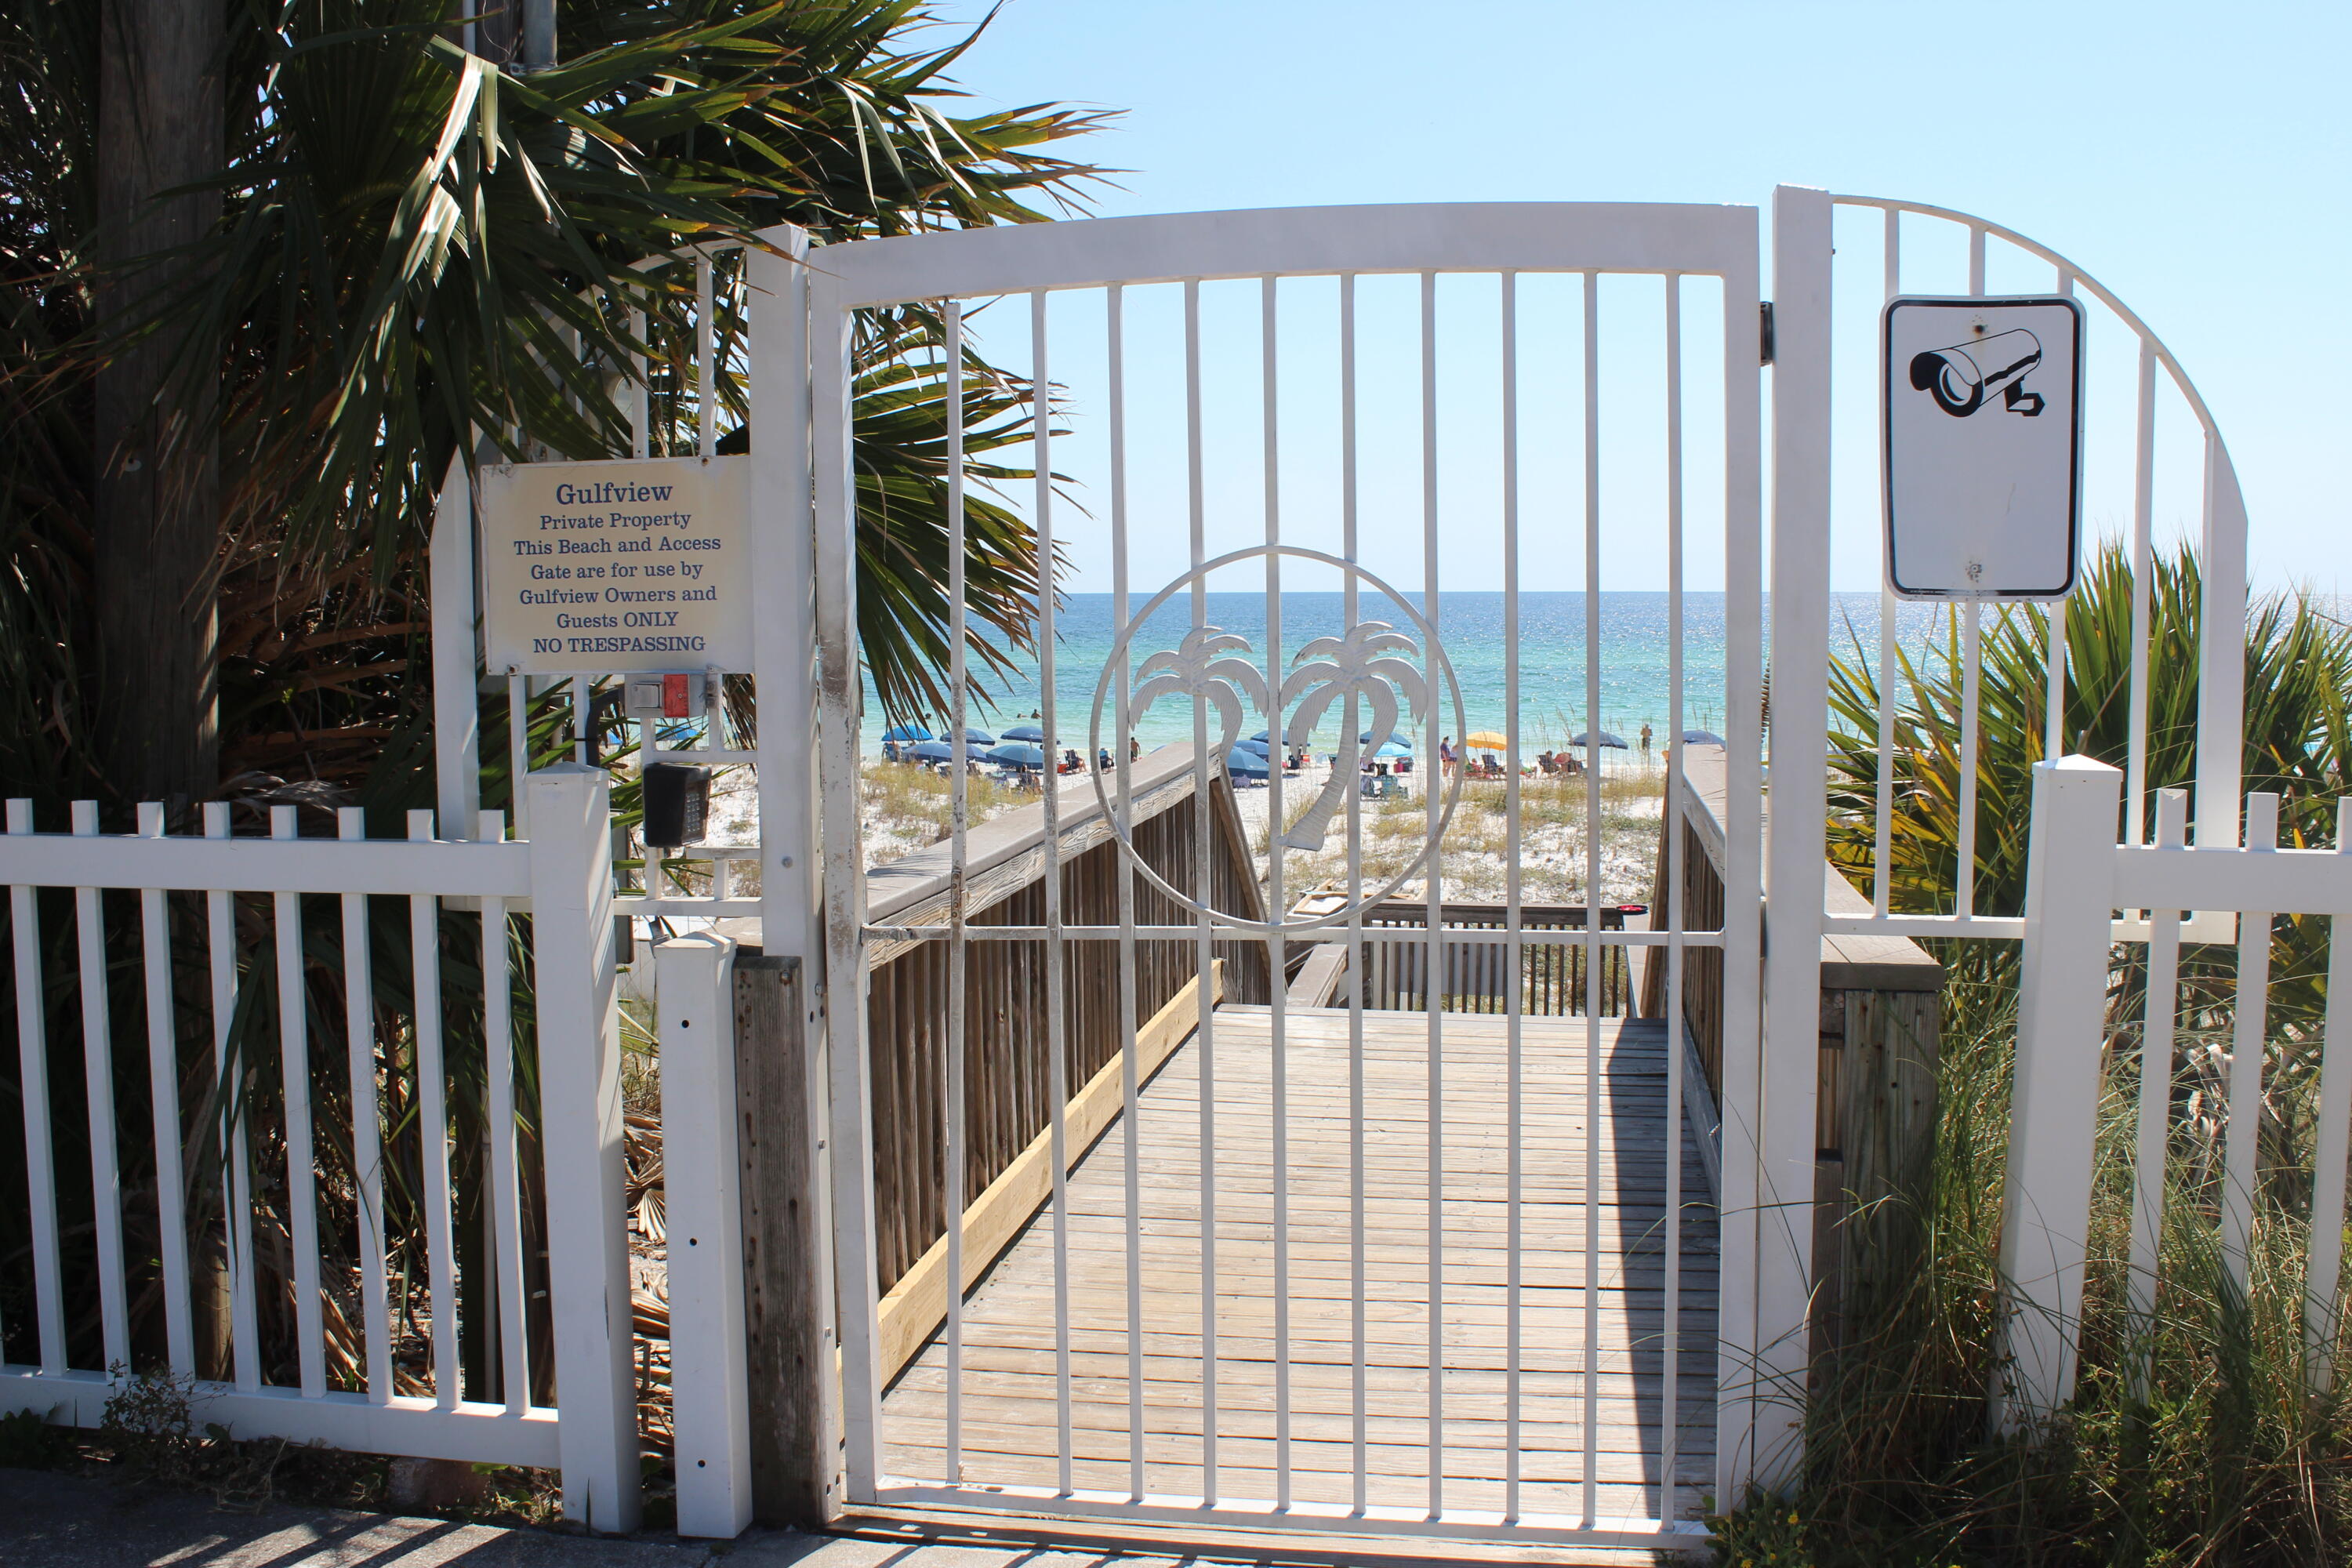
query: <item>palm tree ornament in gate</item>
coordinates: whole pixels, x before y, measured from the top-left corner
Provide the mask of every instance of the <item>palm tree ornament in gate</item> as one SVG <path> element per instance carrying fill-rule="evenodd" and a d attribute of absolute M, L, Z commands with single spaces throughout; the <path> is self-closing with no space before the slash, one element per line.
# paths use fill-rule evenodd
<path fill-rule="evenodd" d="M 1232 566 L 1272 557 L 1294 559 L 1351 576 L 1402 611 L 1420 638 L 1382 621 L 1360 621 L 1341 636 L 1315 638 L 1298 651 L 1288 676 L 1276 679 L 1252 658 L 1249 639 L 1214 626 L 1196 626 L 1173 647 L 1142 658 L 1116 732 L 1129 735 L 1147 710 L 1162 698 L 1189 698 L 1205 724 L 1215 729 L 1216 752 L 1194 760 L 1202 769 L 1230 755 L 1249 708 L 1265 716 L 1292 747 L 1307 744 L 1318 723 L 1343 699 L 1363 699 L 1371 711 L 1372 732 L 1384 742 L 1407 710 L 1417 722 L 1434 703 L 1449 700 L 1458 729 L 1464 721 L 1460 688 L 1431 626 L 1399 592 L 1356 563 L 1304 546 L 1273 544 L 1249 547 L 1196 564 L 1132 613 L 1115 638 L 1096 685 L 1089 733 L 1089 750 L 1103 752 L 1105 713 L 1126 667 L 1132 640 L 1172 598 Z M 1138 876 L 1169 900 L 1231 931 L 1268 934 L 1325 927 L 1348 918 L 1349 910 L 1389 899 L 1426 862 L 1454 809 L 1461 779 L 1444 781 L 1437 816 L 1419 855 L 1395 871 L 1381 889 L 1339 909 L 1255 919 L 1216 908 L 1171 884 L 1139 850 L 1110 790 L 1115 777 L 1122 797 L 1128 787 L 1124 757 L 1115 771 L 1092 773 L 1096 799 Z M 1362 742 L 1352 721 L 1336 757 L 1333 775 L 1299 821 L 1267 846 L 1275 852 L 1319 849 L 1339 810 L 1356 785 Z"/>
<path fill-rule="evenodd" d="M 1362 734 L 1373 736 L 1375 746 L 1385 743 L 1398 724 L 1400 691 L 1415 722 L 1423 715 L 1427 694 L 1423 671 L 1410 660 L 1418 650 L 1412 640 L 1385 622 L 1361 620 L 1342 636 L 1315 638 L 1299 650 L 1292 672 L 1282 681 L 1281 706 L 1287 710 L 1297 701 L 1286 735 L 1290 747 L 1303 746 L 1335 700 L 1352 695 L 1365 698 L 1371 712 L 1369 729 L 1360 732 L 1352 722 L 1346 726 L 1330 775 L 1311 806 L 1276 841 L 1285 847 L 1315 852 L 1323 848 L 1333 816 L 1357 782 Z"/>
<path fill-rule="evenodd" d="M 1244 657 L 1251 646 L 1245 637 L 1210 625 L 1189 630 L 1176 649 L 1152 653 L 1138 669 L 1138 682 L 1130 697 L 1134 721 L 1139 721 L 1155 701 L 1164 697 L 1186 697 L 1214 709 L 1222 728 L 1213 755 L 1223 760 L 1239 739 L 1244 719 L 1242 700 L 1245 697 L 1255 712 L 1266 713 L 1270 707 L 1268 687 L 1258 667 Z"/>

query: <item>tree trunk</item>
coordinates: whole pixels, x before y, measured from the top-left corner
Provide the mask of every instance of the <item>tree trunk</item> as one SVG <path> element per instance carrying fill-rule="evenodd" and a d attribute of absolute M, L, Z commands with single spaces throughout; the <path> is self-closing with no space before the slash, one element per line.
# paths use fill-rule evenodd
<path fill-rule="evenodd" d="M 95 385 L 95 447 L 100 461 L 94 519 L 94 566 L 102 752 L 112 784 L 131 799 L 200 800 L 217 787 L 216 591 L 220 539 L 216 349 L 190 339 L 186 261 L 124 265 L 200 239 L 219 216 L 220 199 L 212 192 L 156 199 L 160 193 L 215 175 L 224 163 L 225 110 L 220 69 L 225 0 L 102 0 L 97 161 L 98 252 L 107 268 L 94 298 L 99 326 L 107 335 L 152 327 L 100 368 Z"/>

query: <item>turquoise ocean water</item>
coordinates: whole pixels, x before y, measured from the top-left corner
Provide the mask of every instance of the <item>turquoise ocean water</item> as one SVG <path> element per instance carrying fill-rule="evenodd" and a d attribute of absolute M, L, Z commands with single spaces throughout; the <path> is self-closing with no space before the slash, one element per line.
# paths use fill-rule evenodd
<path fill-rule="evenodd" d="M 1517 706 L 1524 751 L 1562 745 L 1588 724 L 1586 595 L 1563 592 L 1519 595 Z M 1662 745 L 1672 729 L 1669 599 L 1664 593 L 1619 592 L 1598 595 L 1600 646 L 1599 726 L 1634 745 L 1644 723 Z M 1505 728 L 1510 707 L 1504 595 L 1498 592 L 1446 592 L 1438 596 L 1437 635 L 1460 687 L 1465 718 L 1458 726 L 1449 702 L 1440 710 L 1440 732 L 1454 735 Z M 1071 595 L 1056 616 L 1056 731 L 1065 744 L 1084 747 L 1097 682 L 1113 651 L 1117 629 L 1109 594 Z M 1724 730 L 1725 595 L 1685 594 L 1682 634 L 1685 729 Z M 1027 659 L 1011 680 L 972 699 L 970 722 L 992 731 L 1021 723 L 1044 708 L 1035 659 Z M 1341 630 L 1343 596 L 1336 592 L 1284 594 L 1280 619 L 1285 664 L 1310 639 Z M 1248 639 L 1255 661 L 1263 667 L 1266 649 L 1266 599 L 1256 592 L 1207 594 L 1206 622 Z M 1827 635 L 1834 650 L 1848 651 L 1849 626 L 1869 663 L 1876 660 L 1880 601 L 1875 594 L 1836 595 Z M 1181 595 L 1161 607 L 1132 642 L 1132 658 L 1175 647 L 1192 624 L 1192 602 Z M 1147 746 L 1192 737 L 1190 704 L 1167 699 L 1142 716 L 1136 735 Z M 1905 605 L 1898 608 L 1897 636 L 1916 647 L 1945 613 L 1937 605 Z M 1408 616 L 1368 595 L 1359 614 L 1397 626 L 1420 643 Z M 868 689 L 866 739 L 869 750 L 880 745 L 879 706 Z M 1340 725 L 1336 708 L 1315 739 L 1318 750 L 1335 743 Z M 1265 727 L 1265 718 L 1253 714 L 1244 733 Z M 1112 731 L 1107 705 L 1103 732 Z"/>

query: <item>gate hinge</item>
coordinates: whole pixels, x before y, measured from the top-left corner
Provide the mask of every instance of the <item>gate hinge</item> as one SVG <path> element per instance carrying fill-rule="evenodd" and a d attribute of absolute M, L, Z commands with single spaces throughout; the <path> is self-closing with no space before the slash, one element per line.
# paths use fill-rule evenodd
<path fill-rule="evenodd" d="M 1773 364 L 1775 355 L 1775 321 L 1773 301 L 1759 301 L 1759 363 L 1765 365 Z"/>

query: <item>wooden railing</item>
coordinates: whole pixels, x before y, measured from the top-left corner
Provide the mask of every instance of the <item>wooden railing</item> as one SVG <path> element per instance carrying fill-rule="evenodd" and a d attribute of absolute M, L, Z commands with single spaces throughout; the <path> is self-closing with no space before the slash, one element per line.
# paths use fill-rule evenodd
<path fill-rule="evenodd" d="M 886 1297 L 936 1248 L 943 1251 L 947 1226 L 944 1121 L 950 957 L 944 940 L 875 940 L 868 943 L 868 1011 L 878 1276 Z M 964 983 L 964 1193 L 976 1201 L 1047 1131 L 1051 1113 L 1045 942 L 982 941 L 966 944 Z M 1213 908 L 1262 919 L 1262 898 L 1244 829 L 1222 772 L 1210 787 L 1209 843 L 1199 838 L 1191 747 L 1171 745 L 1145 755 L 1132 769 L 1132 836 L 1143 860 L 1171 886 L 1194 897 L 1204 880 Z M 970 924 L 1043 924 L 1045 865 L 1045 805 L 1039 801 L 969 831 L 964 878 Z M 1066 941 L 1060 961 L 1066 1087 L 1072 1098 L 1118 1058 L 1125 1037 L 1117 941 Z M 1070 924 L 1117 925 L 1123 858 L 1090 786 L 1070 780 L 1058 795 L 1062 920 Z M 943 842 L 868 872 L 870 924 L 943 927 L 950 900 L 950 846 Z M 1190 940 L 1136 942 L 1136 1024 L 1149 1026 L 1197 978 L 1197 950 Z M 1269 991 L 1263 942 L 1218 942 L 1225 1000 L 1264 1003 Z M 1133 908 L 1139 924 L 1187 923 L 1192 913 L 1137 877 Z"/>
<path fill-rule="evenodd" d="M 1934 1144 L 1942 966 L 1915 942 L 1901 937 L 1838 935 L 1822 941 L 1814 1247 L 1816 1347 L 1836 1344 L 1843 1305 L 1850 1293 L 1871 1279 L 1878 1260 L 1906 1256 L 1901 1230 L 1913 1223 L 1913 1206 L 1882 1200 L 1917 1190 Z M 1682 926 L 1690 931 L 1720 930 L 1724 910 L 1725 762 L 1720 747 L 1691 746 L 1684 751 L 1685 786 L 1679 810 L 1668 809 L 1663 821 L 1652 909 L 1652 929 L 1665 929 L 1669 834 L 1682 831 Z M 1684 954 L 1682 1000 L 1689 1046 L 1701 1068 L 1711 1109 L 1721 1105 L 1724 954 L 1719 948 L 1689 948 Z M 1872 906 L 1834 867 L 1824 865 L 1823 896 L 1827 913 L 1867 915 Z M 1664 1014 L 1666 965 L 1654 961 L 1643 965 L 1641 1012 L 1648 1017 Z"/>
<path fill-rule="evenodd" d="M 1426 931 L 1427 907 L 1420 902 L 1390 900 L 1370 906 L 1362 918 L 1368 935 L 1362 978 L 1362 1003 L 1367 1008 L 1420 1010 L 1427 1007 L 1428 946 L 1423 937 L 1391 933 Z M 1571 1016 L 1586 1012 L 1588 946 L 1572 937 L 1559 942 L 1522 945 L 1517 976 L 1521 1011 L 1525 1016 Z M 1442 942 L 1444 973 L 1440 1005 L 1445 1011 L 1507 1013 L 1514 976 L 1507 943 L 1459 939 L 1449 934 Z M 1631 1010 L 1633 993 L 1624 947 L 1610 945 L 1601 948 L 1599 1015 L 1620 1017 Z M 1447 902 L 1440 908 L 1444 931 L 1505 931 L 1509 919 L 1506 905 Z M 1582 931 L 1587 920 L 1584 905 L 1522 905 L 1518 922 L 1522 931 Z M 1602 930 L 1622 929 L 1622 910 L 1607 907 L 1601 910 Z"/>

